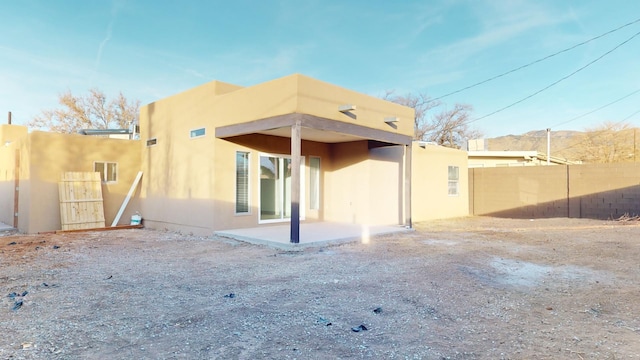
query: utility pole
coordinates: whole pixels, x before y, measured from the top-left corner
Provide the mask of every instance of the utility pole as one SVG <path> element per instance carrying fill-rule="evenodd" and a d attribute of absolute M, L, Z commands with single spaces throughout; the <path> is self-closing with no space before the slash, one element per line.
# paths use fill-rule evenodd
<path fill-rule="evenodd" d="M 546 129 L 547 133 L 547 165 L 550 165 L 550 157 L 551 139 L 551 129 L 549 128 Z"/>

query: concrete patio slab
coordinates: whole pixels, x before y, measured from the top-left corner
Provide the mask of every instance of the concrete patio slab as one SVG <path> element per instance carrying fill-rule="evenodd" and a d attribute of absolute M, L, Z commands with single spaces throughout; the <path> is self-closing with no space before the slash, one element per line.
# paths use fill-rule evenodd
<path fill-rule="evenodd" d="M 218 231 L 214 235 L 233 239 L 254 244 L 264 245 L 287 250 L 300 250 L 309 247 L 318 247 L 360 241 L 364 243 L 371 241 L 373 237 L 385 234 L 405 232 L 413 231 L 413 229 L 398 225 L 380 226 L 372 226 L 353 224 L 325 222 L 319 222 L 315 223 L 304 223 L 300 225 L 300 243 L 296 244 L 290 243 L 290 225 L 288 224 L 250 228 Z"/>

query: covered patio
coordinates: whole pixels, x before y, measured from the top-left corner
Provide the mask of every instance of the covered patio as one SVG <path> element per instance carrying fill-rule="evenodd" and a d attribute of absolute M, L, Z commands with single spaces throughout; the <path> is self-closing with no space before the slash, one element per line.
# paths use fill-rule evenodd
<path fill-rule="evenodd" d="M 377 233 L 386 233 L 406 227 L 411 229 L 411 149 L 412 141 L 410 136 L 391 131 L 387 131 L 306 114 L 295 113 L 267 118 L 248 122 L 218 127 L 215 130 L 216 138 L 231 140 L 235 137 L 248 134 L 258 134 L 276 136 L 287 139 L 290 143 L 291 167 L 291 195 L 290 200 L 291 212 L 290 223 L 285 225 L 217 232 L 218 235 L 233 234 L 251 239 L 265 239 L 271 242 L 296 244 L 311 243 L 315 244 L 344 239 L 352 239 L 363 234 L 363 225 L 340 224 L 323 229 L 327 222 L 308 224 L 303 228 L 300 222 L 300 205 L 302 195 L 300 185 L 301 141 L 307 140 L 325 143 L 336 143 L 363 140 L 368 141 L 370 148 L 400 145 L 404 147 L 404 172 L 401 176 L 403 180 L 404 213 L 403 226 L 374 226 L 370 228 Z M 388 122 L 390 129 L 396 129 L 394 122 Z M 348 116 L 356 118 L 355 114 L 345 111 Z"/>
<path fill-rule="evenodd" d="M 414 231 L 408 227 L 400 225 L 372 226 L 355 224 L 328 222 L 313 222 L 309 223 L 301 223 L 299 227 L 299 243 L 290 243 L 290 224 L 286 224 L 219 231 L 215 232 L 215 235 L 254 244 L 265 245 L 271 247 L 288 250 L 299 250 L 310 247 L 316 247 L 354 242 L 370 243 L 375 242 L 375 238 L 382 235 Z"/>

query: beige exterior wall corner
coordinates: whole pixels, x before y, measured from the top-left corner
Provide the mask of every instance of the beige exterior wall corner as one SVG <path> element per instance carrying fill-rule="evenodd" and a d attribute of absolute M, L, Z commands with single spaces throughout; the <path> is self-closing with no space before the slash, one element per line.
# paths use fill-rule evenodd
<path fill-rule="evenodd" d="M 467 216 L 469 215 L 469 198 L 467 160 L 467 152 L 434 145 L 427 145 L 423 147 L 414 142 L 412 149 L 412 160 L 411 201 L 413 222 L 417 222 L 438 219 Z M 449 183 L 448 170 L 449 166 L 457 166 L 459 175 L 457 195 L 449 195 Z"/>
<path fill-rule="evenodd" d="M 16 125 L 0 124 L 0 146 L 4 146 L 9 143 L 14 142 L 24 137 L 28 134 L 28 129 L 26 126 Z"/>
<path fill-rule="evenodd" d="M 16 219 L 15 214 L 16 210 L 20 211 L 19 205 L 20 201 L 15 201 L 16 194 L 20 197 L 19 189 L 20 175 L 20 160 L 27 161 L 23 159 L 24 149 L 27 145 L 28 128 L 25 126 L 17 125 L 1 124 L 0 129 L 0 221 L 10 226 L 19 225 L 14 223 Z M 17 220 L 20 220 L 18 216 Z"/>

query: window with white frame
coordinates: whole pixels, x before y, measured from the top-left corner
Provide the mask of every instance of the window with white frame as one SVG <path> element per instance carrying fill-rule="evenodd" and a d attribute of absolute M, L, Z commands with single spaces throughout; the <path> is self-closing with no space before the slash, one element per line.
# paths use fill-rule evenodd
<path fill-rule="evenodd" d="M 310 171 L 309 188 L 310 204 L 310 209 L 314 210 L 318 210 L 320 207 L 320 157 L 310 157 L 309 162 Z"/>
<path fill-rule="evenodd" d="M 236 197 L 235 214 L 249 214 L 249 152 L 236 151 Z"/>
<path fill-rule="evenodd" d="M 101 179 L 103 183 L 110 183 L 117 182 L 117 163 L 113 162 L 94 162 L 94 172 L 99 172 Z"/>
<path fill-rule="evenodd" d="M 459 195 L 459 167 L 457 166 L 448 166 L 448 195 L 452 196 L 456 196 Z"/>

